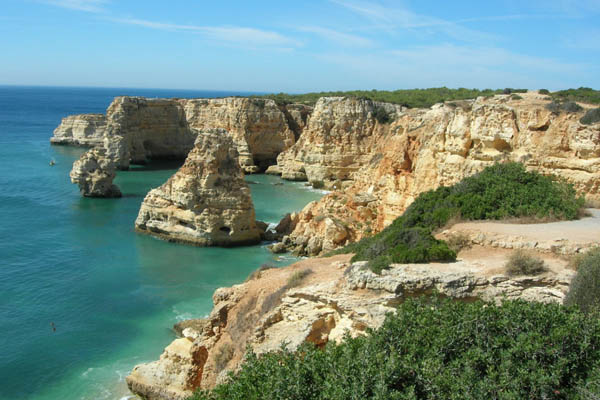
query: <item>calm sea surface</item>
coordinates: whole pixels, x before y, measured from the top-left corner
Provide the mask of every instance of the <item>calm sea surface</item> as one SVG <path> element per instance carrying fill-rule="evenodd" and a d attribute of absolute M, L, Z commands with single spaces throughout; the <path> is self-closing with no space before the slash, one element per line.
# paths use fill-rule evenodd
<path fill-rule="evenodd" d="M 69 147 L 49 146 L 49 138 L 63 116 L 80 113 L 104 112 L 115 95 L 135 95 L 154 97 L 215 97 L 245 93 L 131 89 L 0 87 L 0 245 L 0 399 L 120 399 L 129 396 L 123 379 L 135 364 L 156 359 L 174 336 L 170 326 L 182 319 L 205 316 L 211 310 L 213 289 L 242 282 L 251 271 L 266 262 L 278 265 L 290 264 L 294 259 L 275 259 L 263 245 L 230 249 L 193 247 L 165 242 L 134 233 L 133 224 L 143 197 L 151 188 L 161 185 L 178 167 L 174 164 L 153 164 L 118 173 L 116 181 L 125 195 L 120 199 L 90 199 L 80 197 L 77 186 L 70 183 L 68 175 L 73 162 L 85 150 Z M 322 194 L 295 183 L 273 184 L 281 182 L 278 177 L 255 175 L 248 176 L 258 219 L 275 223 L 287 212 L 298 210 Z M 48 166 L 52 158 L 57 165 Z"/>

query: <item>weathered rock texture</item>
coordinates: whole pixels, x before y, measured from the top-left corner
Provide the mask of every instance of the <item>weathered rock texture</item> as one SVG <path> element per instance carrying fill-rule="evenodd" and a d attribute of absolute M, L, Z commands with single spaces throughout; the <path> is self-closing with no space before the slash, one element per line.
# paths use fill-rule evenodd
<path fill-rule="evenodd" d="M 223 128 L 232 136 L 240 155 L 240 163 L 246 172 L 257 172 L 275 163 L 277 155 L 292 146 L 304 127 L 311 108 L 301 105 L 277 106 L 273 100 L 242 98 L 203 99 L 152 99 L 124 96 L 115 98 L 108 108 L 105 116 L 98 114 L 89 114 L 67 117 L 55 131 L 51 143 L 96 145 L 106 147 L 120 169 L 127 169 L 130 163 L 143 163 L 148 160 L 166 158 L 183 159 L 192 148 L 198 132 L 213 128 Z"/>
<path fill-rule="evenodd" d="M 193 150 L 189 153 L 183 166 L 163 185 L 150 191 L 143 201 L 135 224 L 136 230 L 170 240 L 184 242 L 203 246 L 252 244 L 260 241 L 260 232 L 256 225 L 254 206 L 238 160 L 238 153 L 231 137 L 223 129 L 212 129 L 198 134 Z"/>
<path fill-rule="evenodd" d="M 52 144 L 61 144 L 87 146 L 97 146 L 102 145 L 106 127 L 106 116 L 102 114 L 81 114 L 79 115 L 74 115 L 63 118 L 60 125 L 54 131 L 53 136 L 50 140 Z"/>
<path fill-rule="evenodd" d="M 116 175 L 116 166 L 112 158 L 110 158 L 104 148 L 93 148 L 82 155 L 81 158 L 74 163 L 70 176 L 72 183 L 77 184 L 82 195 L 86 197 L 121 197 L 121 192 L 117 186 L 112 183 Z"/>
<path fill-rule="evenodd" d="M 494 274 L 477 263 L 462 261 L 450 264 L 394 265 L 380 276 L 364 268 L 364 262 L 349 264 L 349 254 L 325 259 L 304 260 L 288 268 L 260 271 L 243 284 L 217 290 L 213 295 L 214 308 L 207 319 L 194 321 L 181 327 L 183 337 L 168 347 L 158 361 L 137 366 L 127 378 L 127 382 L 132 391 L 148 399 L 178 399 L 190 394 L 196 387 L 209 388 L 224 379 L 228 370 L 234 370 L 239 366 L 247 344 L 258 354 L 279 349 L 283 341 L 293 350 L 306 340 L 320 346 L 330 341 L 340 342 L 346 333 L 355 336 L 365 334 L 367 329 L 381 326 L 387 313 L 394 312 L 397 305 L 409 297 L 437 291 L 443 295 L 462 300 L 481 298 L 491 301 L 520 298 L 530 301 L 561 302 L 574 272 L 562 269 L 537 276 L 509 277 L 501 273 Z M 295 288 L 289 284 L 291 275 L 308 268 L 313 271 Z M 184 354 L 173 357 L 171 347 L 185 348 Z"/>
<path fill-rule="evenodd" d="M 388 123 L 378 123 L 372 110 L 381 106 L 369 101 L 339 98 L 323 98 L 319 100 L 299 141 L 278 157 L 278 165 L 269 172 L 280 172 L 284 178 L 306 180 L 337 190 L 319 201 L 310 204 L 293 220 L 293 230 L 286 240 L 289 246 L 301 254 L 318 254 L 382 229 L 398 217 L 419 194 L 442 185 L 452 185 L 496 162 L 509 161 L 522 162 L 530 169 L 563 177 L 591 199 L 600 199 L 600 124 L 582 125 L 579 121 L 584 112 L 553 114 L 545 108 L 547 101 L 537 94 L 525 93 L 522 100 L 512 100 L 508 95 L 436 105 L 429 109 L 409 109 L 389 108 L 388 113 L 393 120 Z M 332 241 L 332 231 L 337 239 Z"/>

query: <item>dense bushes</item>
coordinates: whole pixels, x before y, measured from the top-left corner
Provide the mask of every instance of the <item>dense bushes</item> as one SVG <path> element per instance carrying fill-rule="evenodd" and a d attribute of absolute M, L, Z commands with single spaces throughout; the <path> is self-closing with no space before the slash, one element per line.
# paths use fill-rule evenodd
<path fill-rule="evenodd" d="M 329 399 L 515 399 L 584 399 L 584 390 L 596 395 L 600 378 L 600 319 L 596 316 L 586 316 L 575 308 L 566 308 L 559 305 L 506 301 L 500 306 L 478 302 L 468 304 L 434 298 L 410 299 L 400 306 L 396 315 L 390 315 L 381 328 L 364 337 L 348 338 L 340 345 L 329 344 L 320 350 L 309 344 L 302 345 L 295 353 L 283 350 L 258 357 L 250 352 L 240 371 L 227 383 L 218 386 L 211 392 L 199 392 L 193 398 L 197 400 L 242 399 Z"/>
<path fill-rule="evenodd" d="M 480 96 L 492 96 L 496 94 L 502 94 L 507 90 L 511 93 L 527 91 L 524 89 L 512 89 L 498 90 L 486 89 L 485 90 L 460 88 L 456 89 L 443 88 L 417 89 L 386 91 L 379 91 L 375 90 L 367 91 L 358 90 L 354 91 L 343 91 L 325 92 L 301 94 L 288 94 L 284 93 L 263 95 L 258 97 L 273 99 L 280 104 L 299 103 L 314 105 L 320 97 L 331 96 L 351 97 L 371 99 L 371 100 L 403 105 L 407 107 L 416 108 L 425 108 L 430 107 L 435 104 L 447 101 L 473 99 Z"/>
<path fill-rule="evenodd" d="M 571 89 L 559 91 L 551 93 L 551 97 L 558 102 L 563 102 L 570 101 L 581 102 L 591 104 L 600 104 L 600 91 L 585 87 L 581 87 L 577 89 Z"/>
<path fill-rule="evenodd" d="M 580 119 L 580 123 L 587 125 L 590 125 L 595 123 L 600 122 L 600 108 L 594 108 L 596 109 L 591 109 L 587 111 L 585 115 Z"/>
<path fill-rule="evenodd" d="M 575 219 L 584 202 L 584 198 L 578 198 L 572 186 L 548 176 L 526 171 L 523 165 L 516 163 L 505 163 L 491 166 L 451 187 L 441 187 L 433 191 L 422 193 L 409 207 L 402 216 L 398 217 L 391 225 L 378 234 L 347 246 L 337 252 L 354 253 L 353 261 L 367 260 L 372 271 L 379 272 L 391 263 L 422 263 L 434 261 L 454 261 L 457 254 L 450 249 L 446 243 L 433 237 L 433 232 L 447 224 L 450 219 L 459 217 L 468 220 L 501 219 L 511 217 L 525 217 L 560 219 Z"/>
<path fill-rule="evenodd" d="M 573 279 L 570 285 L 568 294 L 565 299 L 565 304 L 578 306 L 584 312 L 589 312 L 600 307 L 600 247 L 588 252 L 586 255 L 577 259 L 577 274 Z"/>
<path fill-rule="evenodd" d="M 563 103 L 554 101 L 548 104 L 547 104 L 545 108 L 552 112 L 557 114 L 561 112 L 573 113 L 582 111 L 583 107 L 580 106 L 576 103 L 572 101 L 568 101 Z"/>

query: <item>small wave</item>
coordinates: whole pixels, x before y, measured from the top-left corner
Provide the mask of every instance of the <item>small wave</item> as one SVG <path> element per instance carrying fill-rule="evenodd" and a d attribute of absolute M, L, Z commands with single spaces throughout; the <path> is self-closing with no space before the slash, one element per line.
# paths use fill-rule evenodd
<path fill-rule="evenodd" d="M 95 369 L 91 367 L 89 368 L 84 372 L 82 374 L 83 377 L 87 378 L 87 377 L 89 373 L 90 372 L 94 370 Z"/>

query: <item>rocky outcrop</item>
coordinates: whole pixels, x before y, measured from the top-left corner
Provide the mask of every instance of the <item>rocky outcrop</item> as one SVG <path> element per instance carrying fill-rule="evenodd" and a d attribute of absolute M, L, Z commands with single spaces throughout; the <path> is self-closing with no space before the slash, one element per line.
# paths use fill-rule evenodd
<path fill-rule="evenodd" d="M 256 225 L 254 208 L 248 187 L 239 163 L 237 150 L 230 135 L 222 129 L 212 129 L 198 134 L 193 150 L 189 153 L 183 166 L 163 185 L 150 191 L 143 201 L 135 224 L 136 230 L 169 240 L 204 246 L 226 246 L 258 243 L 260 239 L 260 232 Z"/>
<path fill-rule="evenodd" d="M 495 162 L 519 161 L 531 169 L 565 178 L 590 199 L 600 199 L 600 124 L 583 125 L 578 121 L 584 112 L 555 114 L 547 110 L 545 97 L 532 93 L 523 93 L 523 100 L 514 100 L 508 95 L 435 105 L 429 109 L 389 110 L 390 122 L 379 123 L 371 111 L 376 105 L 370 101 L 336 98 L 320 99 L 300 140 L 292 148 L 278 156 L 278 165 L 271 172 L 281 172 L 284 178 L 308 180 L 312 182 L 324 181 L 324 186 L 336 190 L 319 201 L 309 204 L 294 220 L 294 229 L 287 238 L 288 247 L 301 254 L 318 254 L 382 229 L 398 217 L 419 194 L 442 185 L 451 185 Z M 338 238 L 345 237 L 338 243 L 330 243 L 329 234 L 334 227 Z"/>
<path fill-rule="evenodd" d="M 388 313 L 396 312 L 396 306 L 407 298 L 436 291 L 442 295 L 466 301 L 478 298 L 493 301 L 518 298 L 530 301 L 561 303 L 574 272 L 562 269 L 537 276 L 510 277 L 500 273 L 492 273 L 478 263 L 465 260 L 449 264 L 412 264 L 394 265 L 379 276 L 366 269 L 363 262 L 349 263 L 350 255 L 341 255 L 329 258 L 304 260 L 288 268 L 261 270 L 242 284 L 216 290 L 213 297 L 214 307 L 209 317 L 203 320 L 195 320 L 179 329 L 183 336 L 171 345 L 185 342 L 186 353 L 180 357 L 184 362 L 174 363 L 170 348 L 166 349 L 159 361 L 137 366 L 127 379 L 130 389 L 145 398 L 166 400 L 180 398 L 161 392 L 165 387 L 181 396 L 190 395 L 195 388 L 209 388 L 226 379 L 227 371 L 234 370 L 239 366 L 248 344 L 258 354 L 279 349 L 283 342 L 292 350 L 307 341 L 322 346 L 331 341 L 340 342 L 346 333 L 352 336 L 364 335 L 368 328 L 380 327 Z M 305 270 L 311 271 L 298 286 L 290 285 L 292 277 Z"/>
<path fill-rule="evenodd" d="M 53 136 L 50 140 L 52 144 L 76 145 L 93 147 L 102 145 L 106 129 L 106 116 L 102 114 L 82 114 L 78 115 L 74 115 L 63 118 L 59 126 L 54 131 Z"/>
<path fill-rule="evenodd" d="M 332 188 L 334 181 L 345 181 L 350 180 L 353 173 L 363 166 L 368 164 L 375 143 L 374 139 L 388 131 L 388 125 L 378 122 L 377 115 L 385 114 L 389 118 L 393 118 L 403 110 L 401 106 L 361 99 L 334 97 L 324 97 L 319 99 L 298 142 L 290 149 L 279 156 L 277 164 L 283 178 L 291 180 L 307 180 L 317 186 L 325 185 Z"/>
<path fill-rule="evenodd" d="M 89 114 L 66 117 L 55 131 L 50 143 L 104 146 L 112 155 L 119 169 L 127 169 L 130 163 L 143 163 L 151 159 L 183 159 L 192 148 L 198 132 L 214 128 L 224 128 L 233 138 L 238 150 L 241 165 L 245 172 L 258 172 L 275 163 L 277 155 L 292 146 L 304 127 L 311 108 L 303 105 L 277 106 L 273 100 L 244 98 L 200 99 L 153 99 L 123 96 L 115 98 L 108 108 L 105 116 L 98 114 Z"/>
<path fill-rule="evenodd" d="M 109 156 L 104 148 L 93 148 L 82 155 L 80 159 L 75 162 L 70 173 L 71 182 L 78 185 L 81 193 L 85 197 L 121 197 L 121 191 L 113 182 L 116 175 L 116 165 L 112 158 Z"/>
<path fill-rule="evenodd" d="M 230 98 L 219 99 L 201 99 L 179 100 L 183 107 L 190 128 L 200 131 L 210 128 L 222 128 L 231 134 L 240 155 L 240 164 L 245 172 L 257 172 L 265 169 L 276 162 L 276 157 L 283 151 L 291 147 L 295 142 L 295 135 L 289 124 L 283 111 L 271 100 L 248 98 Z M 297 108 L 303 109 L 304 106 L 298 105 Z"/>

